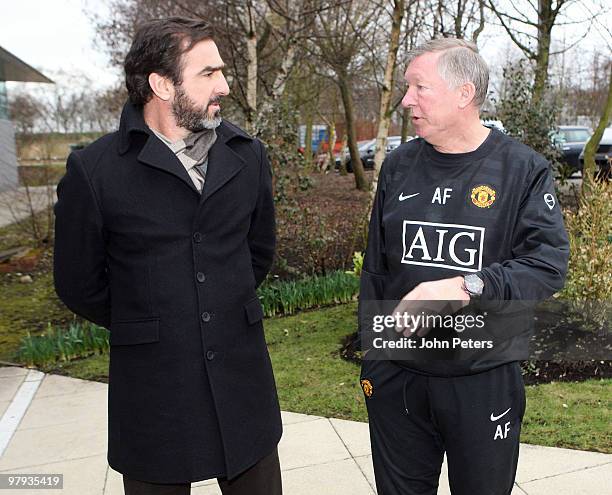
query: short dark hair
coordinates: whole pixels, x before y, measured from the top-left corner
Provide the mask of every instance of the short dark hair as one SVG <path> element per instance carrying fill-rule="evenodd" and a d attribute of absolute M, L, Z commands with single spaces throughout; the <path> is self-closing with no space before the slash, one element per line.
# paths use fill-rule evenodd
<path fill-rule="evenodd" d="M 124 63 L 127 90 L 131 102 L 136 105 L 143 105 L 151 99 L 153 93 L 147 79 L 151 73 L 157 73 L 172 80 L 175 85 L 182 84 L 182 55 L 200 41 L 213 39 L 213 31 L 209 24 L 202 20 L 182 17 L 168 17 L 147 22 L 138 28 L 131 46 Z"/>

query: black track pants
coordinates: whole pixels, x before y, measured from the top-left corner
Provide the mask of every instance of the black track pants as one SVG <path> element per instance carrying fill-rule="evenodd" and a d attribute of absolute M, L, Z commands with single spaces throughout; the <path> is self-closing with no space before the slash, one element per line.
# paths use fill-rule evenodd
<path fill-rule="evenodd" d="M 446 451 L 450 486 L 453 495 L 510 495 L 514 481 L 518 458 L 520 429 L 525 407 L 524 385 L 518 363 L 510 363 L 479 374 L 450 378 L 420 375 L 389 361 L 364 361 L 361 376 L 368 412 L 373 461 L 378 495 L 436 495 L 443 456 Z"/>

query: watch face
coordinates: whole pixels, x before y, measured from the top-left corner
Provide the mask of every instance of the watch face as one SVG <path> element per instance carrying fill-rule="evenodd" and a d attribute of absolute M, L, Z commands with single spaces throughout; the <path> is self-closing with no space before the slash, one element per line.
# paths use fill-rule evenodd
<path fill-rule="evenodd" d="M 476 275 L 472 274 L 464 277 L 465 285 L 466 289 L 472 294 L 477 295 L 481 295 L 483 290 L 484 285 L 483 281 Z"/>

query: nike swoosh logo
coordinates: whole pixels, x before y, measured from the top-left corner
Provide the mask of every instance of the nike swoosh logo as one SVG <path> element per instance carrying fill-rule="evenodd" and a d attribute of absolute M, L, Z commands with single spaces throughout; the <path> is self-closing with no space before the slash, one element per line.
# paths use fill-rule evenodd
<path fill-rule="evenodd" d="M 493 422 L 494 422 L 498 420 L 507 414 L 511 409 L 512 408 L 508 408 L 507 410 L 498 416 L 494 416 L 493 412 L 492 414 L 491 412 L 490 420 Z"/>
<path fill-rule="evenodd" d="M 414 197 L 420 194 L 421 193 L 416 193 L 404 196 L 403 193 L 400 193 L 399 197 L 399 201 L 403 201 L 410 198 Z"/>

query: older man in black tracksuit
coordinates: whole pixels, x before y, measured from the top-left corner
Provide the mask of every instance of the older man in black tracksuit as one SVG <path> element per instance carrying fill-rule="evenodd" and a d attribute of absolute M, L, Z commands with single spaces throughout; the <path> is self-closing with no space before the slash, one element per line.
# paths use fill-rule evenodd
<path fill-rule="evenodd" d="M 404 300 L 403 304 L 434 300 L 459 301 L 462 306 L 476 300 L 490 305 L 509 300 L 542 300 L 563 287 L 569 253 L 568 242 L 547 161 L 531 149 L 496 130 L 481 126 L 478 113 L 487 93 L 488 71 L 474 44 L 464 40 L 444 39 L 431 41 L 411 52 L 406 74 L 408 88 L 402 104 L 411 110 L 413 126 L 420 137 L 399 147 L 384 161 L 372 214 L 361 283 L 360 306 L 362 311 L 369 301 Z M 510 495 L 517 467 L 520 427 L 525 408 L 524 387 L 518 362 L 512 358 L 457 360 L 374 360 L 366 355 L 360 375 L 368 409 L 375 476 L 379 495 L 435 495 L 443 457 L 447 455 L 451 492 L 457 495 Z"/>

